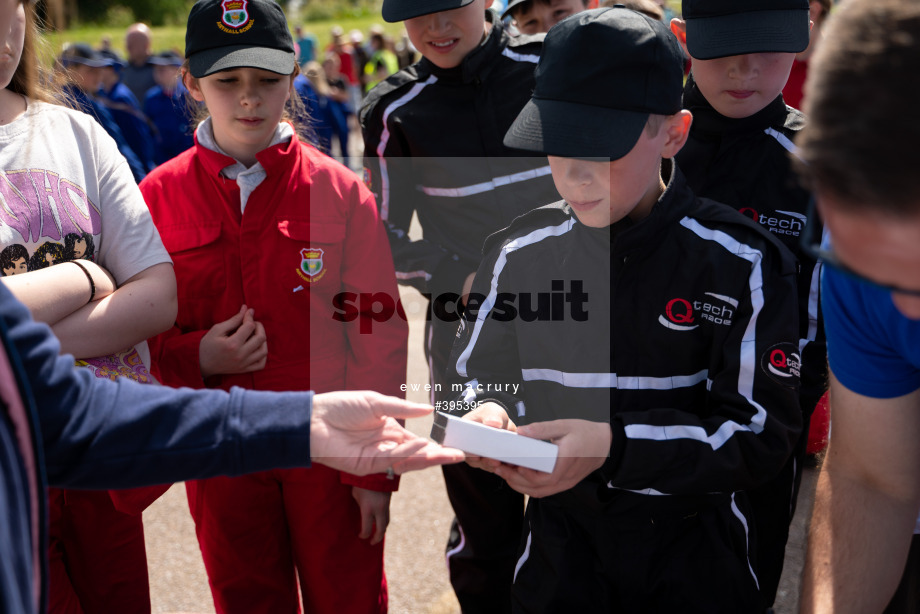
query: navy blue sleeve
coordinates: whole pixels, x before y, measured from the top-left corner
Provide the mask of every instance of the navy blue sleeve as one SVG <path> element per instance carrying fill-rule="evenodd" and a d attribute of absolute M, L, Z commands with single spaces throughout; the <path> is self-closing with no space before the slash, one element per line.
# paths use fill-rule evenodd
<path fill-rule="evenodd" d="M 18 377 L 23 398 L 37 415 L 48 480 L 51 485 L 74 488 L 117 488 L 172 482 L 222 475 L 234 475 L 273 468 L 304 467 L 310 464 L 310 425 L 312 392 L 274 393 L 235 389 L 231 391 L 179 389 L 94 378 L 89 371 L 73 367 L 72 356 L 59 356 L 59 343 L 46 325 L 33 322 L 26 308 L 0 284 L 0 331 Z"/>

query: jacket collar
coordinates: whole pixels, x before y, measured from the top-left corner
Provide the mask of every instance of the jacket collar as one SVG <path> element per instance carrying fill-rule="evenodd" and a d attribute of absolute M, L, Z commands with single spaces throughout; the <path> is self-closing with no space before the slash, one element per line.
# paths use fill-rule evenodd
<path fill-rule="evenodd" d="M 295 130 L 292 137 L 288 140 L 275 144 L 256 154 L 256 158 L 268 174 L 272 175 L 283 170 L 286 165 L 294 165 L 299 161 L 300 153 L 300 142 Z M 221 171 L 226 168 L 238 164 L 236 160 L 230 156 L 210 148 L 200 141 L 197 129 L 194 135 L 196 153 L 208 175 L 218 178 L 222 178 Z M 305 172 L 305 180 L 311 173 Z"/>
<path fill-rule="evenodd" d="M 746 132 L 760 132 L 771 126 L 783 126 L 786 117 L 787 109 L 781 94 L 759 112 L 749 117 L 735 119 L 726 117 L 714 109 L 696 85 L 691 74 L 688 78 L 684 88 L 683 101 L 683 107 L 691 111 L 694 118 L 691 129 L 695 136 L 716 136 L 726 134 L 734 134 Z"/>
<path fill-rule="evenodd" d="M 490 22 L 492 27 L 481 43 L 464 58 L 459 66 L 448 69 L 440 68 L 423 56 L 418 65 L 418 71 L 422 74 L 431 74 L 442 80 L 470 83 L 474 81 L 488 68 L 495 62 L 495 57 L 502 47 L 504 37 L 508 36 L 498 16 L 492 10 L 486 10 L 486 19 Z"/>
<path fill-rule="evenodd" d="M 635 248 L 654 247 L 660 245 L 661 233 L 668 225 L 678 223 L 690 210 L 694 201 L 694 195 L 687 185 L 686 179 L 673 159 L 665 159 L 662 163 L 662 175 L 666 182 L 666 188 L 647 216 L 641 220 L 621 229 L 618 233 L 611 235 L 613 251 L 622 251 Z"/>

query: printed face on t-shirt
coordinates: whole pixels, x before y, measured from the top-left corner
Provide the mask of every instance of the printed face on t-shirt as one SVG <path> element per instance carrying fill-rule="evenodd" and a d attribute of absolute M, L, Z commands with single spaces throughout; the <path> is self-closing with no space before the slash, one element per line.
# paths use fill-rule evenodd
<path fill-rule="evenodd" d="M 28 272 L 27 271 L 27 262 L 25 258 L 19 258 L 18 260 L 14 260 L 11 262 L 12 266 L 3 268 L 3 272 L 5 276 L 9 276 Z"/>

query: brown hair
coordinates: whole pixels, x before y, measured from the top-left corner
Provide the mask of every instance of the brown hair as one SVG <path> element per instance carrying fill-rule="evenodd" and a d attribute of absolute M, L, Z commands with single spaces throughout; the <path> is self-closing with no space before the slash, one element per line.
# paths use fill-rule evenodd
<path fill-rule="evenodd" d="M 816 189 L 832 194 L 843 206 L 856 210 L 873 209 L 900 216 L 920 214 L 920 186 L 913 175 L 916 143 L 920 140 L 920 124 L 913 120 L 920 95 L 920 79 L 912 78 L 920 64 L 920 4 L 914 0 L 849 0 L 832 17 L 825 37 L 812 60 L 806 90 L 805 111 L 810 120 L 799 136 L 798 144 L 802 161 L 798 170 Z"/>

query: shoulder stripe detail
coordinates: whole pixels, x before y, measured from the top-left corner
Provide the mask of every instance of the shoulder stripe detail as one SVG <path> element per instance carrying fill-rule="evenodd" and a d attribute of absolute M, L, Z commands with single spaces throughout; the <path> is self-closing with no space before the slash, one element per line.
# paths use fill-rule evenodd
<path fill-rule="evenodd" d="M 576 222 L 573 217 L 558 225 L 541 228 L 507 243 L 502 249 L 494 265 L 489 294 L 480 307 L 470 340 L 458 358 L 456 369 L 460 377 L 468 377 L 467 368 L 468 361 L 477 342 L 483 326 L 496 304 L 498 279 L 507 261 L 508 254 L 528 246 L 538 243 L 546 238 L 560 236 L 570 231 Z"/>
<path fill-rule="evenodd" d="M 515 61 L 522 62 L 528 62 L 536 64 L 539 62 L 540 56 L 535 54 L 521 54 L 513 51 L 507 48 L 505 48 L 502 53 L 502 55 L 511 59 Z"/>
<path fill-rule="evenodd" d="M 665 377 L 619 376 L 615 373 L 572 373 L 549 369 L 522 369 L 522 377 L 523 381 L 545 381 L 554 382 L 569 388 L 611 388 L 623 390 L 670 390 L 691 387 L 708 380 L 708 369 L 691 375 Z"/>
<path fill-rule="evenodd" d="M 497 177 L 485 182 L 468 186 L 455 188 L 442 188 L 421 186 L 422 192 L 430 196 L 453 198 L 458 198 L 470 196 L 494 190 L 498 188 L 546 176 L 551 174 L 551 168 L 548 165 L 541 167 L 509 175 Z"/>
<path fill-rule="evenodd" d="M 797 147 L 787 136 L 773 128 L 766 128 L 765 133 L 778 141 L 783 147 L 785 149 L 797 158 L 801 160 Z"/>
<path fill-rule="evenodd" d="M 381 201 L 380 205 L 381 217 L 384 221 L 388 219 L 389 201 L 389 180 L 385 150 L 391 135 L 388 126 L 388 120 L 391 113 L 418 96 L 425 87 L 438 81 L 436 76 L 432 75 L 426 81 L 417 83 L 404 95 L 389 105 L 385 110 L 382 118 L 383 128 L 380 140 L 376 151 L 379 161 L 381 176 Z"/>
<path fill-rule="evenodd" d="M 725 421 L 716 432 L 710 435 L 702 427 L 689 425 L 677 425 L 661 426 L 641 424 L 632 424 L 625 427 L 626 436 L 631 439 L 643 439 L 661 441 L 677 439 L 692 439 L 709 445 L 716 451 L 737 432 L 751 432 L 757 434 L 763 431 L 768 412 L 753 398 L 754 377 L 757 369 L 756 332 L 758 317 L 764 305 L 763 278 L 761 267 L 763 255 L 759 250 L 738 241 L 726 233 L 705 227 L 692 218 L 685 217 L 679 223 L 704 240 L 714 241 L 731 253 L 752 263 L 749 278 L 749 287 L 751 295 L 752 313 L 744 332 L 740 346 L 738 391 L 755 411 L 749 424 L 742 424 L 732 421 Z"/>

